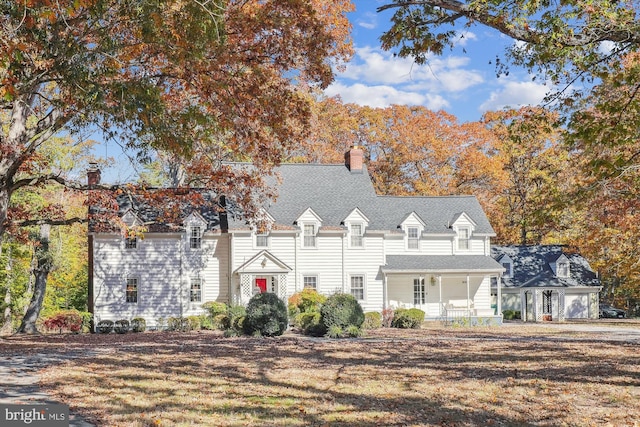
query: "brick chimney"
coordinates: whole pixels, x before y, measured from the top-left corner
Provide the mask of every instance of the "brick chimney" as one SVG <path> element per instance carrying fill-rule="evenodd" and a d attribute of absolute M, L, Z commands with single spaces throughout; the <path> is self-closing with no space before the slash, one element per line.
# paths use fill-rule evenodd
<path fill-rule="evenodd" d="M 353 173 L 363 173 L 363 166 L 364 154 L 363 149 L 358 146 L 354 144 L 345 154 L 345 166 Z"/>
<path fill-rule="evenodd" d="M 89 187 L 94 186 L 100 184 L 101 176 L 101 172 L 97 165 L 97 163 L 90 163 L 88 168 L 87 171 L 87 183 Z"/>

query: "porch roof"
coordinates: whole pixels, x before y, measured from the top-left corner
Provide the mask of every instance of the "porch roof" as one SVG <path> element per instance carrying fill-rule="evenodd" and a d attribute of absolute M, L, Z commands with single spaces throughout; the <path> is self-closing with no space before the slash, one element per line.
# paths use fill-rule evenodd
<path fill-rule="evenodd" d="M 489 256 L 477 255 L 390 255 L 386 257 L 386 264 L 380 268 L 383 273 L 465 273 L 502 274 L 505 270 L 499 263 Z"/>

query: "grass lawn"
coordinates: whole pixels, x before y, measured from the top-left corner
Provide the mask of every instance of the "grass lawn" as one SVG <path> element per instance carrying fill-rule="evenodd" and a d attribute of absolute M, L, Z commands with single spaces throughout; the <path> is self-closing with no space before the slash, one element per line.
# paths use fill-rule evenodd
<path fill-rule="evenodd" d="M 53 396 L 100 426 L 412 426 L 420 425 L 479 426 L 638 425 L 640 418 L 640 345 L 601 341 L 587 334 L 524 326 L 520 327 L 464 328 L 432 327 L 416 331 L 378 330 L 359 340 L 327 340 L 288 335 L 277 338 L 224 338 L 212 332 L 172 333 L 153 332 L 122 335 L 69 335 L 3 339 L 0 353 L 25 352 L 51 352 L 87 349 L 95 354 L 42 370 L 42 386 Z"/>

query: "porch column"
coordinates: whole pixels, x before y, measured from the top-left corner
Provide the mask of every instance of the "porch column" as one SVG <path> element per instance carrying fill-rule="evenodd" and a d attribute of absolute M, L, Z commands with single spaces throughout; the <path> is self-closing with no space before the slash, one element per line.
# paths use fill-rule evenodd
<path fill-rule="evenodd" d="M 467 315 L 470 315 L 470 287 L 469 282 L 470 278 L 468 274 L 466 277 L 467 296 Z"/>
<path fill-rule="evenodd" d="M 439 275 L 437 276 L 439 291 L 439 314 L 441 317 L 443 313 L 442 312 L 443 305 L 442 298 L 442 279 L 441 275 Z"/>
<path fill-rule="evenodd" d="M 387 280 L 387 276 L 384 272 L 383 274 L 383 309 L 386 309 L 388 306 L 388 299 Z"/>
<path fill-rule="evenodd" d="M 497 306 L 497 315 L 502 316 L 501 295 L 501 291 L 502 275 L 498 275 L 497 286 L 497 303 L 496 308 Z"/>

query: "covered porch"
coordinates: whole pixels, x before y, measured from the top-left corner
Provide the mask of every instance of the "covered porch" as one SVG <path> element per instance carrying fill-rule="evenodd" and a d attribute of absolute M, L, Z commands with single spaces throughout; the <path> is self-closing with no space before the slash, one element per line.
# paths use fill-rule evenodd
<path fill-rule="evenodd" d="M 254 294 L 267 292 L 274 293 L 286 302 L 288 276 L 292 269 L 268 251 L 264 250 L 258 253 L 239 267 L 234 272 L 238 280 L 238 285 L 234 292 L 232 300 L 237 304 L 246 305 Z"/>
<path fill-rule="evenodd" d="M 425 312 L 425 319 L 472 325 L 477 324 L 502 324 L 502 317 L 499 296 L 497 306 L 492 307 L 491 288 L 491 278 L 500 276 L 504 270 L 502 266 L 490 257 L 477 255 L 457 256 L 387 256 L 387 264 L 381 267 L 385 308 L 417 308 Z"/>

